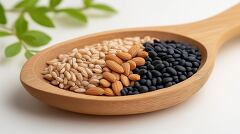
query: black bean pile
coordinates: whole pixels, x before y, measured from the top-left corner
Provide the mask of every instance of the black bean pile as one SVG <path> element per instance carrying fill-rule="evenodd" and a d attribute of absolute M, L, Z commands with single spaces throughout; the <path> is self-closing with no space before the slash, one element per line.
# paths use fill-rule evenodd
<path fill-rule="evenodd" d="M 153 44 L 149 42 L 144 43 L 145 49 L 150 55 L 146 58 L 145 57 L 146 62 L 144 66 L 137 67 L 133 72 L 138 74 L 142 77 L 140 80 L 135 82 L 133 86 L 126 87 L 121 90 L 121 95 L 131 95 L 148 92 L 160 89 L 174 85 L 180 82 L 185 80 L 190 77 L 195 73 L 196 73 L 201 63 L 201 55 L 198 49 L 187 44 L 179 42 L 173 41 L 162 41 L 154 40 Z"/>

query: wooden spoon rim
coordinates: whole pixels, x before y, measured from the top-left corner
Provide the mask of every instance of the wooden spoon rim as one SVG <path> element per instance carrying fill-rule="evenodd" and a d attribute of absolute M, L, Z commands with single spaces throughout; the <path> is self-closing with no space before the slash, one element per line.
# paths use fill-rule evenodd
<path fill-rule="evenodd" d="M 80 37 L 60 43 L 58 43 L 55 45 L 46 49 L 34 56 L 28 61 L 27 61 L 23 67 L 20 75 L 20 79 L 23 85 L 29 87 L 33 88 L 34 90 L 38 90 L 44 92 L 48 92 L 46 93 L 53 94 L 68 97 L 85 100 L 108 101 L 125 101 L 136 100 L 146 98 L 157 97 L 166 94 L 170 94 L 175 92 L 180 89 L 183 89 L 184 87 L 188 87 L 196 81 L 200 79 L 206 72 L 206 65 L 210 63 L 210 61 L 208 57 L 208 53 L 206 53 L 207 55 L 205 59 L 203 59 L 201 66 L 197 72 L 189 78 L 175 85 L 162 89 L 150 92 L 140 94 L 136 95 L 122 96 L 116 96 L 112 97 L 108 96 L 95 96 L 76 93 L 62 89 L 52 85 L 42 78 L 41 78 L 37 76 L 40 71 L 36 72 L 35 68 L 38 64 L 38 61 L 42 59 L 42 57 L 46 57 L 46 53 L 50 53 L 51 51 L 77 41 L 92 38 L 94 38 L 101 35 L 102 36 L 106 36 L 106 35 L 119 33 L 126 32 L 138 32 L 143 31 L 156 32 L 160 32 L 162 31 L 157 31 L 152 29 L 144 28 L 132 28 L 130 29 L 126 29 L 116 30 L 98 33 Z M 167 34 L 172 34 L 175 36 L 180 36 L 187 39 L 194 40 L 185 36 L 176 34 L 177 33 L 168 33 L 164 31 L 162 32 Z M 195 39 L 194 41 L 197 42 Z M 198 42 L 200 45 L 201 43 Z M 28 79 L 31 78 L 30 80 Z M 46 88 L 41 88 L 44 87 Z"/>

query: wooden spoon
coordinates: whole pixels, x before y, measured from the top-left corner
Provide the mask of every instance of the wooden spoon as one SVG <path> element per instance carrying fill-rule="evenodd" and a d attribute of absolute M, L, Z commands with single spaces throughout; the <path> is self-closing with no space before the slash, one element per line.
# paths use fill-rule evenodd
<path fill-rule="evenodd" d="M 144 113 L 167 108 L 183 102 L 199 90 L 207 80 L 213 68 L 215 58 L 218 51 L 222 44 L 240 34 L 240 3 L 234 7 L 220 14 L 205 20 L 193 23 L 173 26 L 157 27 L 134 28 L 128 29 L 117 30 L 99 33 L 81 37 L 58 44 L 52 47 L 48 48 L 34 56 L 26 62 L 22 69 L 20 78 L 23 85 L 27 90 L 31 94 L 38 99 L 50 105 L 58 108 L 80 113 L 100 115 L 123 115 Z M 199 71 L 186 80 L 173 86 L 163 89 L 137 95 L 129 96 L 119 96 L 113 97 L 84 95 L 60 89 L 52 85 L 45 81 L 40 73 L 46 65 L 46 61 L 53 59 L 62 53 L 66 53 L 77 47 L 78 48 L 105 40 L 117 38 L 132 37 L 130 36 L 141 36 L 139 37 L 148 36 L 157 37 L 164 40 L 174 40 L 188 43 L 198 47 L 202 54 L 202 62 Z"/>

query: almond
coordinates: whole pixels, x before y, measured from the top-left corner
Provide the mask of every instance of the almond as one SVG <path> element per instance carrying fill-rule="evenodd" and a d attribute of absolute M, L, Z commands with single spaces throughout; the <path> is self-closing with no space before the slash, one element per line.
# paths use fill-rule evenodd
<path fill-rule="evenodd" d="M 122 66 L 116 62 L 111 60 L 106 60 L 106 66 L 113 71 L 119 73 L 123 73 L 124 71 Z M 145 60 L 144 61 L 145 63 Z"/>
<path fill-rule="evenodd" d="M 130 85 L 130 81 L 129 81 L 128 77 L 122 74 L 121 75 L 121 81 L 124 86 L 129 86 Z"/>
<path fill-rule="evenodd" d="M 118 80 L 120 80 L 120 74 L 116 73 L 117 72 L 112 72 L 113 76 L 114 74 L 116 78 Z"/>
<path fill-rule="evenodd" d="M 110 87 L 111 85 L 111 83 L 105 79 L 101 79 L 100 82 L 100 84 L 104 87 Z"/>
<path fill-rule="evenodd" d="M 136 44 L 137 45 L 133 45 L 128 51 L 128 53 L 133 57 L 131 58 L 135 57 L 140 49 L 140 45 Z"/>
<path fill-rule="evenodd" d="M 114 74 L 113 74 L 109 72 L 104 72 L 103 74 L 103 78 L 109 81 L 110 82 L 115 82 L 117 80 Z"/>
<path fill-rule="evenodd" d="M 136 74 L 131 74 L 127 77 L 131 80 L 134 81 L 140 80 L 140 75 Z"/>
<path fill-rule="evenodd" d="M 134 70 L 136 67 L 136 63 L 134 61 L 130 60 L 128 62 L 130 65 L 130 70 Z"/>
<path fill-rule="evenodd" d="M 112 60 L 116 62 L 121 65 L 123 62 L 120 58 L 112 54 L 109 54 L 105 56 L 105 60 Z"/>
<path fill-rule="evenodd" d="M 117 56 L 124 61 L 127 61 L 131 59 L 132 57 L 129 53 L 125 52 L 119 52 L 115 55 Z"/>
<path fill-rule="evenodd" d="M 124 70 L 124 75 L 128 76 L 130 73 L 130 64 L 127 62 L 126 62 L 122 64 L 122 66 Z"/>
<path fill-rule="evenodd" d="M 92 95 L 103 95 L 104 94 L 104 90 L 102 88 L 96 87 L 92 87 L 88 89 L 87 89 L 85 93 L 85 94 Z"/>
<path fill-rule="evenodd" d="M 122 83 L 119 81 L 115 81 L 117 82 L 112 83 L 112 88 L 115 94 L 119 96 L 121 95 L 121 91 L 123 87 Z"/>
<path fill-rule="evenodd" d="M 148 56 L 148 52 L 141 50 L 143 51 L 139 51 L 137 54 L 138 57 L 146 58 Z"/>
<path fill-rule="evenodd" d="M 145 59 L 141 57 L 136 57 L 131 60 L 134 61 L 136 64 L 136 66 L 141 66 L 145 64 Z"/>
<path fill-rule="evenodd" d="M 104 95 L 111 96 L 115 96 L 115 95 L 112 89 L 108 88 L 104 88 Z"/>

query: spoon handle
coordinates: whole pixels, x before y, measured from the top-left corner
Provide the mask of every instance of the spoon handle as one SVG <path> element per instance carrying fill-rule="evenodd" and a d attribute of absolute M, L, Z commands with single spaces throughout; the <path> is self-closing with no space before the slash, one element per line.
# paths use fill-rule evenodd
<path fill-rule="evenodd" d="M 200 42 L 207 47 L 211 49 L 217 50 L 227 41 L 239 35 L 240 35 L 240 3 L 233 7 L 219 14 L 209 18 L 199 21 L 191 23 L 178 25 L 174 26 L 167 26 L 155 28 L 161 31 L 171 32 L 174 33 L 184 35 L 199 41 Z"/>

